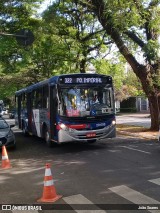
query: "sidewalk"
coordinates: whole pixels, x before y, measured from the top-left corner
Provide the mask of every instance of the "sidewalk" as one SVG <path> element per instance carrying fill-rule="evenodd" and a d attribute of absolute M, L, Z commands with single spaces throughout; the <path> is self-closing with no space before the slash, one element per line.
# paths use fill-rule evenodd
<path fill-rule="evenodd" d="M 118 122 L 118 117 L 121 122 L 120 121 L 117 125 L 117 136 L 122 136 L 138 138 L 152 140 L 158 140 L 159 134 L 159 132 L 157 131 L 150 131 L 149 128 L 150 125 L 147 126 L 147 128 L 144 124 L 145 121 L 143 120 L 144 118 L 147 122 L 149 118 L 150 120 L 150 114 L 148 113 L 118 113 L 117 116 L 117 120 Z M 130 118 L 134 120 L 132 121 L 131 119 L 127 124 L 127 117 L 128 119 Z M 124 122 L 121 121 L 124 119 Z M 143 122 L 141 120 L 142 118 Z M 137 123 L 136 121 L 137 118 Z"/>
<path fill-rule="evenodd" d="M 145 139 L 152 140 L 158 140 L 159 136 L 158 130 L 157 132 L 148 132 L 150 131 L 146 132 L 142 132 L 136 133 L 138 132 L 134 133 L 135 132 L 121 131 L 117 130 L 117 136 L 125 136 L 135 138 Z"/>
<path fill-rule="evenodd" d="M 117 113 L 116 116 L 124 116 L 131 117 L 144 118 L 149 118 L 150 117 L 150 113 L 144 112 L 138 112 L 134 113 Z"/>

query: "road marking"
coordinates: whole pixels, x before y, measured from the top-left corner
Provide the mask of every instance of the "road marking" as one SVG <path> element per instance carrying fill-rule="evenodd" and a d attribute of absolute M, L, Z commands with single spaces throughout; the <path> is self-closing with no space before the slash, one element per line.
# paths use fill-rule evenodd
<path fill-rule="evenodd" d="M 23 211 L 19 210 L 14 210 L 11 212 L 16 213 L 20 213 L 20 211 L 24 213 L 40 213 L 36 210 L 21 210 Z"/>
<path fill-rule="evenodd" d="M 156 178 L 158 179 L 147 180 L 158 185 L 160 185 L 160 178 Z"/>
<path fill-rule="evenodd" d="M 79 205 L 82 204 L 92 204 L 94 205 L 92 202 L 82 195 L 80 194 L 76 194 L 78 195 L 67 196 L 69 197 L 64 197 L 63 199 L 66 203 L 70 205 L 79 204 Z M 100 210 L 73 210 L 76 211 L 78 213 L 106 213 L 106 211 Z M 95 209 L 99 208 L 95 206 Z"/>
<path fill-rule="evenodd" d="M 145 195 L 124 185 L 122 185 L 118 186 L 109 188 L 109 190 L 130 201 L 135 204 L 143 204 L 141 205 L 146 204 L 160 204 L 160 202 Z M 158 210 L 147 210 L 150 212 L 155 213 L 159 213 L 160 211 Z"/>
<path fill-rule="evenodd" d="M 148 152 L 141 150 L 130 147 L 126 146 L 118 146 L 120 147 L 128 149 L 133 150 L 147 154 L 151 154 L 151 152 Z"/>

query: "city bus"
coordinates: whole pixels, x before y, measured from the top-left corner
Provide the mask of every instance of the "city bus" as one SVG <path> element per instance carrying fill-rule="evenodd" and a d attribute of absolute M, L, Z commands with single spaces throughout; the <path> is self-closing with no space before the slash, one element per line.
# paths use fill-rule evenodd
<path fill-rule="evenodd" d="M 16 105 L 17 113 L 16 118 L 16 123 L 25 135 L 34 135 L 43 138 L 50 147 L 55 143 L 76 142 L 87 142 L 91 143 L 108 138 L 112 138 L 116 136 L 115 104 L 112 77 L 110 76 L 98 74 L 90 74 L 88 73 L 84 74 L 78 73 L 80 74 L 68 74 L 56 76 L 22 89 L 16 92 Z"/>

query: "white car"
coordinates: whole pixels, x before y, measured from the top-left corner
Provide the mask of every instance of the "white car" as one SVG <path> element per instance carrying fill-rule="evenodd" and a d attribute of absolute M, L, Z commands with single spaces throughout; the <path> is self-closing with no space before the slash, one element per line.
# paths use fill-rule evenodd
<path fill-rule="evenodd" d="M 1 116 L 0 118 L 0 147 L 4 145 L 8 147 L 12 147 L 15 148 L 16 146 L 16 142 L 14 134 L 12 130 L 10 129 L 15 126 L 13 125 L 9 125 Z"/>
<path fill-rule="evenodd" d="M 8 114 L 8 110 L 4 108 L 0 113 L 1 117 L 3 115 L 7 115 Z"/>

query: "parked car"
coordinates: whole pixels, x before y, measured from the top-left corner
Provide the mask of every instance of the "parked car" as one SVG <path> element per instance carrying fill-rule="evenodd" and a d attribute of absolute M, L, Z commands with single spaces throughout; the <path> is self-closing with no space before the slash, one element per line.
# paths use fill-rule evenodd
<path fill-rule="evenodd" d="M 15 118 L 15 115 L 16 111 L 17 110 L 14 109 L 10 110 L 8 114 L 9 114 L 9 118 L 11 119 Z"/>
<path fill-rule="evenodd" d="M 15 148 L 16 147 L 16 143 L 15 136 L 11 128 L 15 126 L 16 125 L 9 125 L 4 118 L 0 117 L 0 147 L 4 145 L 7 147 L 11 147 Z"/>
<path fill-rule="evenodd" d="M 3 108 L 0 113 L 1 117 L 3 115 L 7 115 L 8 114 L 8 110 L 5 108 Z"/>

